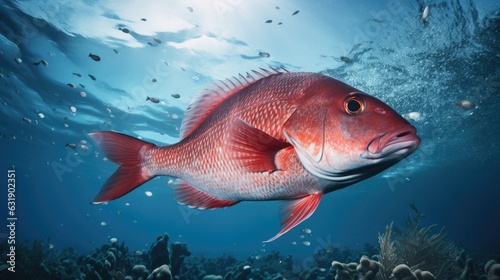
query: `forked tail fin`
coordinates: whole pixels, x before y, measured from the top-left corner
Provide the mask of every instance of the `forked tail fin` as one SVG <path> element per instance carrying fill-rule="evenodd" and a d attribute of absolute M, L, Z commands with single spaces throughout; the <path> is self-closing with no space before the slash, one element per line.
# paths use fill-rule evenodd
<path fill-rule="evenodd" d="M 96 142 L 107 158 L 112 161 L 121 165 L 109 179 L 105 182 L 98 195 L 94 198 L 93 203 L 99 203 L 104 202 L 118 198 L 128 193 L 154 177 L 154 175 L 149 174 L 143 170 L 142 166 L 143 158 L 145 152 L 157 146 L 155 145 L 123 134 L 107 131 L 95 132 L 89 134 Z"/>

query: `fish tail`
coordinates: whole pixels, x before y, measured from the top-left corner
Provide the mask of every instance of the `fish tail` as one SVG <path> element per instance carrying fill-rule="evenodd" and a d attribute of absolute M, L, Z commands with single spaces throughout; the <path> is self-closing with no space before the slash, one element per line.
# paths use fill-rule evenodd
<path fill-rule="evenodd" d="M 156 176 L 143 168 L 143 155 L 149 150 L 157 146 L 154 144 L 134 138 L 130 136 L 118 133 L 107 131 L 102 132 L 97 132 L 89 133 L 89 136 L 93 138 L 106 156 L 110 160 L 121 165 L 117 170 L 105 183 L 98 194 L 93 201 L 95 203 L 101 203 L 121 197 Z"/>

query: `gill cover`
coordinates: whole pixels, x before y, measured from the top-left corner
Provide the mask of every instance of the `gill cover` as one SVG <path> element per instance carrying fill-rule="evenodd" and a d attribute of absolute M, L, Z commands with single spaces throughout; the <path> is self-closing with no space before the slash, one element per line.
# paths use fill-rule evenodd
<path fill-rule="evenodd" d="M 283 128 L 283 132 L 288 142 L 294 146 L 301 162 L 308 171 L 318 177 L 326 179 L 332 179 L 330 172 L 320 167 L 320 163 L 324 157 L 325 149 L 325 128 L 327 113 L 325 109 L 318 108 L 315 106 L 303 106 L 295 111 L 286 122 Z"/>

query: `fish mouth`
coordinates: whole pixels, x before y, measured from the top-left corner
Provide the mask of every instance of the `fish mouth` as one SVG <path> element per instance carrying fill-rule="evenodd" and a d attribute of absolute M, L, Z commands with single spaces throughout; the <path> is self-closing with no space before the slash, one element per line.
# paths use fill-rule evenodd
<path fill-rule="evenodd" d="M 373 160 L 381 159 L 388 160 L 396 159 L 399 160 L 414 152 L 418 147 L 420 143 L 420 139 L 416 133 L 416 128 L 411 125 L 405 125 L 405 126 L 392 130 L 373 139 L 368 145 L 365 152 L 360 156 L 363 158 Z"/>

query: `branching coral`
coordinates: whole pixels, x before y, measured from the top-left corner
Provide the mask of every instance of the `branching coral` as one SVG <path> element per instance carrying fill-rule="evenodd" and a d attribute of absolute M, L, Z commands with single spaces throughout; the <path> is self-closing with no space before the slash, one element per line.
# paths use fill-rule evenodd
<path fill-rule="evenodd" d="M 406 223 L 406 231 L 402 231 L 395 237 L 398 255 L 401 259 L 401 261 L 411 267 L 417 268 L 430 271 L 439 279 L 456 279 L 462 272 L 456 264 L 455 259 L 459 254 L 461 249 L 453 243 L 446 239 L 447 234 L 443 228 L 437 233 L 431 234 L 432 229 L 437 225 L 432 225 L 425 227 L 420 227 L 420 216 L 416 215 L 413 219 L 407 216 Z"/>
<path fill-rule="evenodd" d="M 384 235 L 379 234 L 378 239 L 380 247 L 380 253 L 377 257 L 381 265 L 382 265 L 380 273 L 383 280 L 389 279 L 392 273 L 392 270 L 400 263 L 400 259 L 397 254 L 396 249 L 397 249 L 394 243 L 391 238 L 392 229 L 394 224 L 392 223 L 386 226 L 386 231 Z"/>
<path fill-rule="evenodd" d="M 431 232 L 436 225 L 432 225 L 425 227 L 421 227 L 420 222 L 421 215 L 416 215 L 413 219 L 409 216 L 406 220 L 406 230 L 393 230 L 392 224 L 386 227 L 386 231 L 384 235 L 379 235 L 380 253 L 377 258 L 383 266 L 382 272 L 384 279 L 389 279 L 392 271 L 399 264 L 406 264 L 414 271 L 418 269 L 432 272 L 437 279 L 457 279 L 460 275 L 462 271 L 456 264 L 455 259 L 459 254 L 460 250 L 455 244 L 446 239 L 446 233 L 443 227 L 438 233 L 432 234 Z"/>

